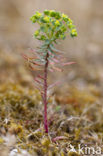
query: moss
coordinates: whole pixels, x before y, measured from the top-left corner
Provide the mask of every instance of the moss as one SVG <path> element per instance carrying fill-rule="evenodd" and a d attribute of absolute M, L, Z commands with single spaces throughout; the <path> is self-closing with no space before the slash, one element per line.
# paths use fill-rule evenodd
<path fill-rule="evenodd" d="M 41 141 L 41 143 L 42 145 L 47 147 L 48 148 L 50 144 L 50 139 L 48 137 L 44 137 Z"/>
<path fill-rule="evenodd" d="M 96 103 L 100 97 L 101 98 L 100 94 L 94 91 L 96 88 L 90 87 L 88 94 L 87 90 L 81 91 L 76 88 L 76 90 L 73 88 L 69 89 L 70 96 L 68 97 L 65 93 L 65 99 L 63 94 L 57 94 L 56 96 L 55 105 L 53 102 L 54 98 L 52 96 L 49 102 L 50 108 L 48 111 L 48 117 L 50 126 L 49 135 L 44 134 L 43 119 L 43 106 L 41 102 L 41 98 L 39 92 L 34 89 L 23 87 L 18 84 L 8 83 L 10 84 L 4 84 L 0 85 L 0 118 L 1 116 L 0 125 L 0 133 L 1 135 L 0 140 L 0 144 L 4 146 L 5 142 L 2 136 L 8 133 L 12 134 L 16 136 L 16 146 L 19 150 L 21 149 L 25 149 L 33 155 L 42 156 L 47 154 L 51 156 L 58 156 L 58 152 L 63 156 L 72 155 L 76 156 L 79 154 L 69 152 L 70 147 L 68 146 L 71 144 L 77 148 L 79 144 L 83 144 L 84 147 L 86 143 L 89 147 L 89 143 L 91 143 L 92 147 L 97 145 L 100 146 L 101 139 L 103 138 L 103 132 L 102 134 L 103 129 L 102 110 L 102 105 L 97 103 L 94 104 L 94 99 Z M 87 100 L 86 97 L 89 93 L 89 97 Z M 72 100 L 69 100 L 71 96 Z M 61 139 L 55 139 L 58 138 L 63 138 Z M 94 136 L 96 132 L 96 137 Z M 56 140 L 55 142 L 52 140 Z M 93 100 L 90 99 L 94 98 Z M 58 105 L 59 102 L 59 107 Z"/>
<path fill-rule="evenodd" d="M 70 152 L 69 151 L 68 156 L 80 156 L 78 153 L 74 152 Z"/>

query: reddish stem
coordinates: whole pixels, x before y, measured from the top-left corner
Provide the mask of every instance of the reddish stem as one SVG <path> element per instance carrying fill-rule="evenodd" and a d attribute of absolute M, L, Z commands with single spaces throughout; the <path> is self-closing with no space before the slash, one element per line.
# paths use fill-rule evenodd
<path fill-rule="evenodd" d="M 47 96 L 47 87 L 48 89 L 47 83 L 47 79 L 48 65 L 49 61 L 48 60 L 49 55 L 47 51 L 47 54 L 45 60 L 46 61 L 44 69 L 44 94 L 43 98 L 44 106 L 44 125 L 45 133 L 48 133 L 48 126 L 47 113 L 47 103 L 48 105 Z"/>

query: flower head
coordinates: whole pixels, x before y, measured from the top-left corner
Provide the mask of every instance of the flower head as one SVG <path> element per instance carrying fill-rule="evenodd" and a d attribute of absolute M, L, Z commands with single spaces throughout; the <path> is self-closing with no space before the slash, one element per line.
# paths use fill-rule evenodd
<path fill-rule="evenodd" d="M 61 25 L 60 24 L 60 23 L 57 19 L 55 22 L 56 27 L 57 26 Z"/>
<path fill-rule="evenodd" d="M 50 21 L 50 17 L 46 16 L 43 18 L 44 22 L 49 23 Z"/>
<path fill-rule="evenodd" d="M 50 11 L 48 10 L 44 10 L 44 14 L 47 15 L 49 15 Z"/>
<path fill-rule="evenodd" d="M 43 15 L 39 12 L 36 12 L 36 16 L 41 17 Z"/>
<path fill-rule="evenodd" d="M 34 34 L 35 37 L 39 36 L 39 31 L 37 29 Z"/>
<path fill-rule="evenodd" d="M 70 32 L 72 37 L 76 37 L 77 36 L 77 32 L 76 29 L 72 29 L 71 32 Z"/>
<path fill-rule="evenodd" d="M 54 10 L 50 10 L 50 15 L 51 17 L 55 17 L 56 16 L 56 12 Z"/>
<path fill-rule="evenodd" d="M 64 18 L 68 18 L 68 16 L 67 15 L 63 13 L 62 16 Z"/>
<path fill-rule="evenodd" d="M 69 19 L 67 15 L 66 14 L 62 14 L 62 17 L 65 22 L 67 22 Z"/>
<path fill-rule="evenodd" d="M 43 13 L 37 12 L 30 18 L 33 23 L 38 23 L 40 27 L 36 32 L 35 30 L 34 37 L 36 38 L 43 41 L 44 40 L 50 40 L 52 42 L 56 42 L 57 39 L 65 39 L 68 33 L 69 32 L 72 37 L 73 37 L 77 36 L 77 32 L 73 23 L 73 22 L 66 14 L 58 12 L 59 11 L 51 10 L 44 10 L 44 12 Z"/>

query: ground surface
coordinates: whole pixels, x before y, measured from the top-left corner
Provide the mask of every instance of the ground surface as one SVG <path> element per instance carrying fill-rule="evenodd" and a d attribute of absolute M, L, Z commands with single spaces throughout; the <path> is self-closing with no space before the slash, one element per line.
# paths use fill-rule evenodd
<path fill-rule="evenodd" d="M 103 52 L 103 40 L 102 36 L 103 32 L 103 21 L 102 0 L 94 0 L 84 1 L 79 0 L 76 2 L 72 0 L 68 1 L 68 5 L 66 5 L 60 1 L 60 3 L 52 1 L 52 4 L 46 1 L 41 7 L 41 0 L 30 3 L 25 4 L 24 0 L 13 1 L 1 0 L 0 11 L 0 33 L 0 156 L 62 156 L 91 155 L 86 153 L 84 154 L 79 154 L 78 149 L 79 143 L 83 148 L 86 146 L 95 148 L 96 152 L 98 146 L 103 150 Z M 49 135 L 48 136 L 44 133 L 43 126 L 43 106 L 39 92 L 35 89 L 34 84 L 33 77 L 35 77 L 36 73 L 28 70 L 20 54 L 30 51 L 29 47 L 34 48 L 37 43 L 32 38 L 32 34 L 34 30 L 34 27 L 30 25 L 29 17 L 33 13 L 32 8 L 36 6 L 42 10 L 46 7 L 44 5 L 50 5 L 46 8 L 56 7 L 59 10 L 64 10 L 64 12 L 71 15 L 75 21 L 78 29 L 78 36 L 77 40 L 66 40 L 63 45 L 58 47 L 60 49 L 64 49 L 66 56 L 68 56 L 70 61 L 74 61 L 77 63 L 68 68 L 61 74 L 53 74 L 49 73 L 49 80 L 54 82 L 56 79 L 62 80 L 62 84 L 58 86 L 52 91 L 52 95 L 49 100 L 48 107 Z M 74 146 L 78 153 L 70 153 L 71 147 L 70 145 Z M 102 154 L 95 153 L 94 156 L 101 156 Z M 65 7 L 72 6 L 69 9 Z"/>

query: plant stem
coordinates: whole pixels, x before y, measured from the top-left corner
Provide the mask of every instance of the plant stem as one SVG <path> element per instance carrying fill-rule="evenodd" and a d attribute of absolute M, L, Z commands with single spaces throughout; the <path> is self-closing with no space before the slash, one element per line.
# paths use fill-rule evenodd
<path fill-rule="evenodd" d="M 44 72 L 44 94 L 43 98 L 44 106 L 44 125 L 45 133 L 48 133 L 48 126 L 47 113 L 47 103 L 48 105 L 47 96 L 47 87 L 48 89 L 47 79 L 48 65 L 49 61 L 48 60 L 49 55 L 48 52 L 47 52 L 45 60 L 46 62 L 45 61 Z"/>

